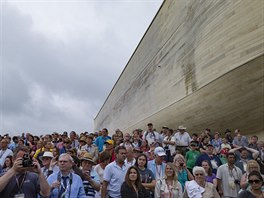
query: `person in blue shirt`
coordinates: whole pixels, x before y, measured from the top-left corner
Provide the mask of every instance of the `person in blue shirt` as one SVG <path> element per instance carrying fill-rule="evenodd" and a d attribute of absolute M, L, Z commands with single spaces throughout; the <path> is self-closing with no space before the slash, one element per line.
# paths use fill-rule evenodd
<path fill-rule="evenodd" d="M 60 155 L 58 163 L 60 171 L 58 173 L 54 173 L 49 176 L 47 180 L 49 184 L 51 187 L 51 191 L 50 198 L 63 198 L 61 197 L 70 198 L 86 198 L 86 196 L 82 180 L 77 174 L 73 173 L 72 169 L 73 163 L 73 159 L 69 154 L 65 153 L 64 153 Z"/>
<path fill-rule="evenodd" d="M 108 134 L 108 130 L 105 128 L 104 128 L 100 131 L 102 132 L 102 136 L 97 137 L 95 141 L 95 143 L 98 148 L 99 152 L 102 152 L 103 151 L 103 147 L 105 143 L 106 140 L 111 139 L 110 135 L 109 137 Z"/>
<path fill-rule="evenodd" d="M 166 164 L 163 162 L 166 155 L 166 154 L 163 148 L 161 147 L 156 147 L 154 151 L 155 159 L 152 160 L 148 162 L 147 168 L 151 170 L 153 172 L 155 179 L 155 180 L 162 179 L 164 176 L 165 172 L 165 168 Z"/>

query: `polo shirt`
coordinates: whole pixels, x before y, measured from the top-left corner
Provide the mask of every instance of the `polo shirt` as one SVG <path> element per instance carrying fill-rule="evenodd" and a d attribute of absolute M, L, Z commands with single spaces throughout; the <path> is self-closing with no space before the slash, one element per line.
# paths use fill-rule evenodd
<path fill-rule="evenodd" d="M 117 165 L 116 161 L 114 161 L 107 165 L 105 169 L 103 179 L 108 182 L 108 186 L 107 190 L 108 192 L 107 194 L 112 197 L 117 198 L 121 198 L 121 192 L 120 194 L 121 187 L 125 179 L 126 171 L 127 173 L 128 166 L 123 165 L 121 169 L 121 167 Z"/>

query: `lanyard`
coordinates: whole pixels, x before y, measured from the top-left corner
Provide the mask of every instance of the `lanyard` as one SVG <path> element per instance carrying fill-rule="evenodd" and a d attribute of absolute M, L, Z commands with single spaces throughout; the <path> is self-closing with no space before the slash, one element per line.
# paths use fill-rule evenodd
<path fill-rule="evenodd" d="M 236 168 L 237 167 L 230 168 L 232 167 L 228 166 L 229 172 L 230 177 L 234 178 L 234 179 L 238 179 L 238 174 Z M 237 176 L 237 178 L 235 178 L 234 174 L 233 175 L 233 170 L 234 168 Z"/>
<path fill-rule="evenodd" d="M 159 178 L 161 178 L 162 169 L 162 165 L 160 165 L 159 171 L 158 169 L 158 165 L 156 165 L 156 171 L 158 175 Z"/>
<path fill-rule="evenodd" d="M 22 176 L 21 174 L 18 181 L 17 177 L 15 177 L 16 179 L 16 183 L 19 191 L 18 191 L 20 194 L 21 190 L 22 187 L 27 173 L 26 173 L 23 175 L 23 177 L 22 182 L 20 178 L 22 177 Z"/>
<path fill-rule="evenodd" d="M 65 190 L 64 193 L 62 193 L 61 197 L 65 198 L 66 196 L 67 191 L 69 191 L 69 198 L 70 198 L 71 191 L 72 179 L 72 173 L 69 174 L 71 175 L 67 177 L 69 178 L 65 178 L 69 181 L 67 181 L 67 185 L 65 186 L 63 182 L 63 180 L 60 172 L 58 175 L 58 180 L 59 180 L 61 185 L 59 186 L 62 186 L 58 189 L 63 188 Z M 59 195 L 60 189 L 58 192 L 58 197 Z"/>

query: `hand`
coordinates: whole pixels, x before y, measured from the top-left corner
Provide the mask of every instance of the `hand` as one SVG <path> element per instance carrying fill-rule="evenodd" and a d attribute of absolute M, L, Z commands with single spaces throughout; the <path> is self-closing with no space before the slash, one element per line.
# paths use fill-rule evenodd
<path fill-rule="evenodd" d="M 58 181 L 56 181 L 52 183 L 51 186 L 52 189 L 57 188 L 59 188 L 61 183 Z"/>
<path fill-rule="evenodd" d="M 34 158 L 32 159 L 33 161 L 33 167 L 30 167 L 30 171 L 34 172 L 38 174 L 40 174 L 42 172 L 41 169 L 39 162 Z"/>
<path fill-rule="evenodd" d="M 17 158 L 14 163 L 12 168 L 15 172 L 19 172 L 23 167 L 22 164 L 23 158 L 21 157 L 19 158 Z"/>
<path fill-rule="evenodd" d="M 90 175 L 90 173 L 86 172 L 84 172 L 85 179 L 89 181 L 89 183 L 92 179 Z"/>

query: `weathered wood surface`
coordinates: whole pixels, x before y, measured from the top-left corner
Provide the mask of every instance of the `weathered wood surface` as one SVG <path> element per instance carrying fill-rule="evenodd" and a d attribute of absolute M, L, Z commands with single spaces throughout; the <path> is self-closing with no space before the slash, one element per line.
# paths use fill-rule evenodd
<path fill-rule="evenodd" d="M 153 122 L 158 130 L 163 124 L 175 128 L 180 124 L 186 125 L 191 132 L 198 132 L 206 127 L 210 127 L 219 130 L 240 128 L 247 133 L 257 133 L 264 132 L 263 97 L 264 97 L 263 78 L 264 26 L 264 1 L 260 0 L 215 0 L 167 0 L 163 4 L 159 12 L 150 26 L 95 119 L 95 131 L 105 126 L 111 130 L 118 128 L 131 132 L 135 128 L 145 128 L 146 122 Z"/>

